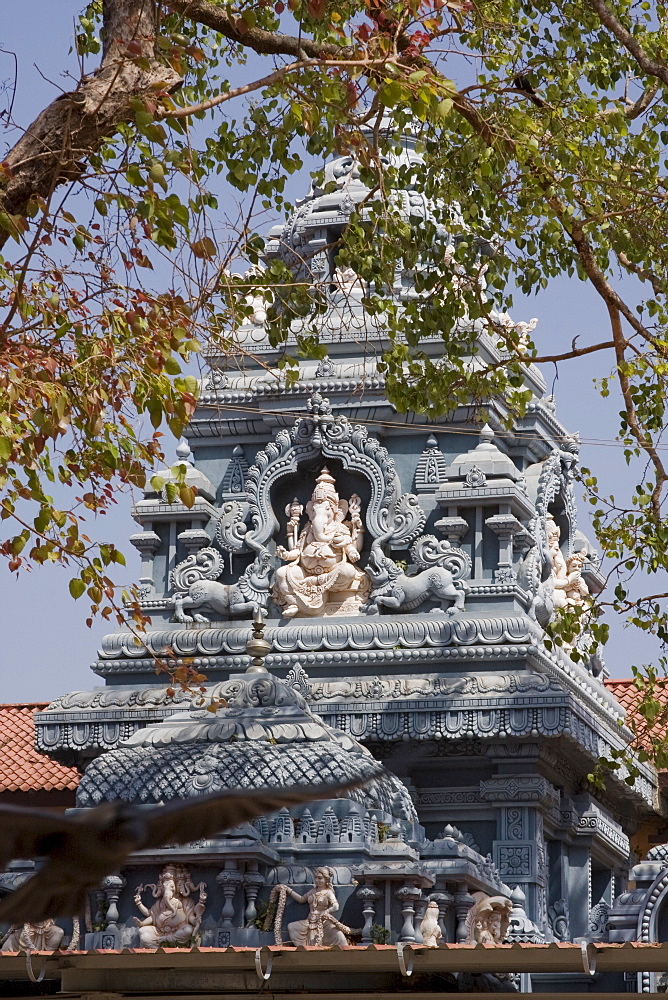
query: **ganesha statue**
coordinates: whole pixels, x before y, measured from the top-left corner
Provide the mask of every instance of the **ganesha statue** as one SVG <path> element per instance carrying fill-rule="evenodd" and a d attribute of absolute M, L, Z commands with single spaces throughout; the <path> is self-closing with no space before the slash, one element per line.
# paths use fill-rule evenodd
<path fill-rule="evenodd" d="M 206 886 L 204 882 L 195 885 L 187 868 L 180 864 L 169 864 L 161 870 L 157 884 L 139 885 L 135 891 L 134 901 L 143 919 L 135 918 L 140 944 L 142 948 L 157 948 L 160 944 L 189 945 L 196 942 L 207 899 Z M 155 903 L 149 908 L 142 901 L 142 892 L 147 889 L 151 890 Z M 190 896 L 195 891 L 199 892 L 197 902 Z"/>
<path fill-rule="evenodd" d="M 356 494 L 347 501 L 339 498 L 334 478 L 325 466 L 318 476 L 312 497 L 305 507 L 309 522 L 299 531 L 304 508 L 295 499 L 286 507 L 288 547 L 278 546 L 277 554 L 287 564 L 277 570 L 273 594 L 274 600 L 286 617 L 357 615 L 369 595 L 371 583 L 367 575 L 357 566 L 362 548 L 364 530 L 361 518 L 361 500 Z"/>

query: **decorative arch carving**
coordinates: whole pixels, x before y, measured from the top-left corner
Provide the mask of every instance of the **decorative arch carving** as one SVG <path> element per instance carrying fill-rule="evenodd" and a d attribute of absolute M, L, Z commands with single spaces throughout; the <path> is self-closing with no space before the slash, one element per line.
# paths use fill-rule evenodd
<path fill-rule="evenodd" d="M 643 943 L 651 943 L 658 941 L 658 922 L 661 912 L 667 903 L 668 895 L 668 872 L 663 871 L 656 879 L 646 894 L 638 916 L 636 940 Z M 658 978 L 656 973 L 638 972 L 638 993 L 655 992 L 656 980 Z"/>
<path fill-rule="evenodd" d="M 217 538 L 223 547 L 238 552 L 241 543 L 257 552 L 264 551 L 279 527 L 271 502 L 271 491 L 275 484 L 286 475 L 297 474 L 300 464 L 320 458 L 338 459 L 346 470 L 363 474 L 370 484 L 371 494 L 366 513 L 366 526 L 373 539 L 372 548 L 379 548 L 383 543 L 395 548 L 408 547 L 424 528 L 425 514 L 416 495 L 400 492 L 401 485 L 394 463 L 387 450 L 360 425 L 352 425 L 345 416 L 333 416 L 328 400 L 316 393 L 307 402 L 308 415 L 297 419 L 292 428 L 279 430 L 274 440 L 258 453 L 246 477 L 247 514 L 251 523 L 244 532 L 240 519 L 242 508 L 238 505 L 233 518 L 229 504 L 226 516 L 218 522 Z"/>

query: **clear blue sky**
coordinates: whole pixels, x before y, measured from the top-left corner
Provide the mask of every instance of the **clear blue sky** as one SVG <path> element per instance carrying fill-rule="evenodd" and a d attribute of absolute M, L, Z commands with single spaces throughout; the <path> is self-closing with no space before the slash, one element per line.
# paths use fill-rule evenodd
<path fill-rule="evenodd" d="M 86 610 L 83 600 L 74 603 L 67 590 L 68 572 L 53 566 L 41 567 L 18 578 L 8 575 L 4 563 L 0 568 L 0 631 L 3 655 L 0 670 L 0 702 L 48 700 L 69 690 L 91 688 L 100 680 L 87 669 L 95 657 L 99 639 L 110 627 L 98 622 L 91 631 L 85 625 Z M 18 54 L 18 84 L 13 116 L 26 126 L 59 91 L 71 87 L 64 73 L 78 77 L 77 59 L 71 49 L 75 16 L 84 6 L 82 0 L 28 0 L 5 11 L 0 30 L 0 47 Z M 560 366 L 554 386 L 560 419 L 572 431 L 579 430 L 583 438 L 582 463 L 593 469 L 608 491 L 623 496 L 633 478 L 623 461 L 622 449 L 611 442 L 616 432 L 619 402 L 613 397 L 603 401 L 592 386 L 592 378 L 606 373 L 605 365 L 612 367 L 614 359 L 591 356 Z M 595 295 L 579 282 L 563 278 L 537 297 L 518 301 L 513 312 L 516 319 L 540 318 L 535 337 L 540 349 L 553 354 L 579 335 L 581 344 L 609 339 L 606 310 Z M 613 676 L 629 676 L 632 662 L 649 662 L 659 655 L 654 641 L 611 621 L 612 637 L 605 656 Z M 89 526 L 88 533 L 117 543 L 127 555 L 129 579 L 138 576 L 139 556 L 126 540 L 137 528 L 130 516 L 131 498 L 123 496 L 112 514 Z M 14 70 L 13 58 L 0 52 L 0 82 L 12 83 Z M 587 510 L 580 505 L 580 527 L 588 533 Z M 0 128 L 0 158 L 9 139 Z M 544 371 L 550 386 L 555 375 L 554 368 Z M 589 443 L 594 438 L 608 440 L 609 446 Z M 243 83 L 253 70 L 246 66 L 243 79 L 232 83 Z"/>

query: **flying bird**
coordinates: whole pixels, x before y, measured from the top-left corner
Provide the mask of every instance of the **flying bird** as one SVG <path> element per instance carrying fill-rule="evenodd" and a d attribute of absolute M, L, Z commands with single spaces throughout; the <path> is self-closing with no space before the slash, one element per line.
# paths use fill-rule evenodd
<path fill-rule="evenodd" d="M 332 797 L 381 777 L 384 771 L 378 770 L 354 781 L 288 788 L 263 788 L 256 790 L 222 792 L 185 799 L 154 807 L 142 807 L 123 802 L 106 803 L 71 816 L 22 807 L 0 806 L 0 872 L 13 859 L 47 858 L 40 870 L 0 903 L 0 921 L 13 924 L 34 923 L 50 917 L 73 916 L 83 911 L 88 891 L 96 888 L 104 877 L 119 870 L 129 855 L 135 851 L 167 845 L 188 843 L 207 838 L 260 816 L 307 802 Z"/>

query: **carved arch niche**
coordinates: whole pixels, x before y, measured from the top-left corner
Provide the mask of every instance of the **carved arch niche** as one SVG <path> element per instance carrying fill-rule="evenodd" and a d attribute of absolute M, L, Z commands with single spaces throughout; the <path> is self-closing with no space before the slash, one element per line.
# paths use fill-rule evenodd
<path fill-rule="evenodd" d="M 316 394 L 307 402 L 307 414 L 296 421 L 292 428 L 279 430 L 274 440 L 258 453 L 246 476 L 246 502 L 231 501 L 222 508 L 217 530 L 218 543 L 228 551 L 239 552 L 246 548 L 259 553 L 272 552 L 284 526 L 282 515 L 286 504 L 295 494 L 295 486 L 304 476 L 303 492 L 313 488 L 312 481 L 325 464 L 336 475 L 340 470 L 342 492 L 358 492 L 363 501 L 362 515 L 371 549 L 382 546 L 399 549 L 407 548 L 424 527 L 425 515 L 415 494 L 401 492 L 401 485 L 394 463 L 386 449 L 363 426 L 351 424 L 345 416 L 333 416 L 328 400 Z"/>
<path fill-rule="evenodd" d="M 342 499 L 348 502 L 353 494 L 357 494 L 361 500 L 363 519 L 371 499 L 372 488 L 369 479 L 359 471 L 346 469 L 340 458 L 320 456 L 314 460 L 300 462 L 296 473 L 284 476 L 275 481 L 271 490 L 270 503 L 278 524 L 277 532 L 274 537 L 279 544 L 286 545 L 286 528 L 288 520 L 286 508 L 294 498 L 305 508 L 312 495 L 318 476 L 325 466 L 334 478 L 337 491 Z M 362 553 L 363 558 L 368 553 L 372 539 L 366 531 Z M 302 528 L 306 520 L 305 512 L 302 516 Z"/>

